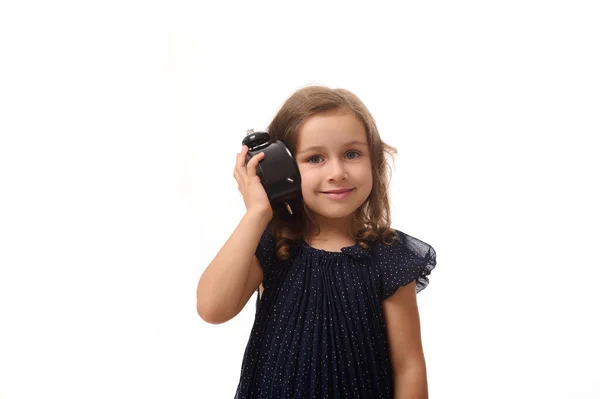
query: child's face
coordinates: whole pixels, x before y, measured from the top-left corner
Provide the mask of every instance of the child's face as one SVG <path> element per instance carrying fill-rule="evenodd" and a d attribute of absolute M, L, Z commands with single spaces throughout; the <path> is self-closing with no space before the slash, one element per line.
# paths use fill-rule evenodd
<path fill-rule="evenodd" d="M 305 204 L 320 220 L 334 219 L 338 222 L 342 219 L 351 217 L 356 209 L 362 205 L 368 197 L 372 188 L 372 179 L 371 162 L 366 132 L 361 122 L 351 113 L 339 111 L 314 115 L 304 122 L 299 132 L 295 159 L 298 164 L 302 180 L 302 193 Z M 340 189 L 353 189 L 343 196 L 328 195 L 324 192 Z"/>

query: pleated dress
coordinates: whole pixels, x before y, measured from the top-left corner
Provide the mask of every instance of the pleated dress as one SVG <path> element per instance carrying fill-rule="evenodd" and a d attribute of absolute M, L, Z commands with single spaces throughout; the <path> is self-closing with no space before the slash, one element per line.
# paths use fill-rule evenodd
<path fill-rule="evenodd" d="M 393 398 L 393 382 L 388 341 L 382 305 L 383 300 L 392 296 L 397 289 L 416 280 L 417 292 L 425 288 L 429 281 L 427 277 L 436 265 L 436 253 L 429 244 L 396 230 L 397 236 L 391 246 L 378 241 L 367 250 L 356 244 L 334 252 L 313 248 L 303 241 L 292 248 L 290 260 L 282 261 L 275 257 L 275 243 L 268 226 L 262 236 L 255 253 L 263 269 L 263 297 L 257 295 L 255 319 L 243 357 L 241 373 L 235 399 L 270 398 L 305 398 L 312 399 L 335 398 Z"/>

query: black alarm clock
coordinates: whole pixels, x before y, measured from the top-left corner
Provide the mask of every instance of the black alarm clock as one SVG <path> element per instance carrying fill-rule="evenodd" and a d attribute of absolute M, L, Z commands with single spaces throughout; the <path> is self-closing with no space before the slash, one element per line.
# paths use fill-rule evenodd
<path fill-rule="evenodd" d="M 293 156 L 285 144 L 279 140 L 272 141 L 270 135 L 266 132 L 256 132 L 248 129 L 246 137 L 242 140 L 242 145 L 246 145 L 248 149 L 245 160 L 245 166 L 251 158 L 261 152 L 265 153 L 264 158 L 258 163 L 256 171 L 266 192 L 273 210 L 281 209 L 285 209 L 290 215 L 294 214 L 295 209 L 299 215 L 299 207 L 302 201 L 301 184 L 301 177 L 297 163 Z"/>

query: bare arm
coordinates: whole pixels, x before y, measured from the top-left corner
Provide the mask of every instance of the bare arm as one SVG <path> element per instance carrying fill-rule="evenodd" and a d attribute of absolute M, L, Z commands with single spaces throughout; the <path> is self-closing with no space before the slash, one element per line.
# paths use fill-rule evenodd
<path fill-rule="evenodd" d="M 267 226 L 273 215 L 269 200 L 259 178 L 256 173 L 256 166 L 264 157 L 264 153 L 260 153 L 252 157 L 246 166 L 245 161 L 248 148 L 244 145 L 241 152 L 237 154 L 234 172 L 234 176 L 238 184 L 238 188 L 243 197 L 247 211 L 230 237 L 203 273 L 199 281 L 197 289 L 197 312 L 206 321 L 214 324 L 223 323 L 229 320 L 239 313 L 242 300 L 245 304 L 262 279 L 262 270 L 254 254 L 256 250 L 262 234 Z"/>
<path fill-rule="evenodd" d="M 390 349 L 392 370 L 394 377 L 394 399 L 428 399 L 428 393 L 426 367 L 421 338 L 420 327 L 420 321 L 416 296 L 416 283 L 414 282 L 399 288 L 394 295 L 383 302 L 383 307 Z"/>
<path fill-rule="evenodd" d="M 235 316 L 239 311 L 238 307 L 244 293 L 252 261 L 261 236 L 270 219 L 259 213 L 247 212 L 244 216 L 230 237 L 203 273 L 199 281 L 197 291 L 197 310 L 202 319 L 210 323 L 216 324 L 226 322 Z"/>

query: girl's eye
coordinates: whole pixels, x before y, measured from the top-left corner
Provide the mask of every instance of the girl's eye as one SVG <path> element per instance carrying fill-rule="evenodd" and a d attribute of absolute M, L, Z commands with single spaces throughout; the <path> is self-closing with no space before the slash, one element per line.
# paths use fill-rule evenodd
<path fill-rule="evenodd" d="M 318 158 L 322 158 L 319 156 L 312 156 L 306 160 L 308 161 L 306 162 L 311 163 L 317 163 L 315 162 L 311 162 L 311 160 Z"/>
<path fill-rule="evenodd" d="M 347 157 L 349 153 L 350 154 L 356 154 L 353 156 L 348 157 L 348 159 L 353 160 L 357 159 L 360 155 L 360 153 L 356 151 L 348 151 L 346 154 Z M 322 158 L 321 156 L 315 155 L 307 159 L 307 162 L 310 163 L 315 164 L 320 162 L 312 162 L 312 160 Z"/>
<path fill-rule="evenodd" d="M 356 151 L 350 151 L 345 154 L 356 154 L 356 156 L 349 159 L 355 159 L 359 157 L 357 156 L 361 156 L 359 155 L 361 154 Z"/>

